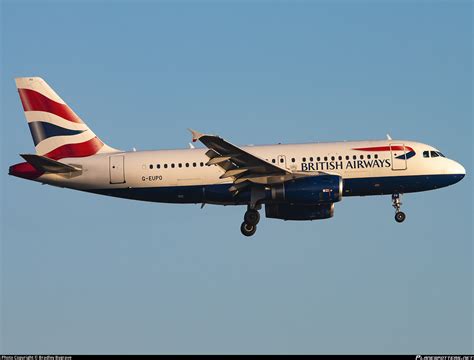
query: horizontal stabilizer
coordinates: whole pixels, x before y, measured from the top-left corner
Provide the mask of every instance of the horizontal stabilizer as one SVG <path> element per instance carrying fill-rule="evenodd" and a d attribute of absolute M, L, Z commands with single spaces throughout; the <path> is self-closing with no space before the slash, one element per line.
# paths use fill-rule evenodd
<path fill-rule="evenodd" d="M 43 156 L 31 154 L 20 154 L 25 160 L 35 168 L 40 171 L 52 173 L 69 173 L 78 171 L 82 171 L 79 168 L 59 162 L 57 161 Z"/>

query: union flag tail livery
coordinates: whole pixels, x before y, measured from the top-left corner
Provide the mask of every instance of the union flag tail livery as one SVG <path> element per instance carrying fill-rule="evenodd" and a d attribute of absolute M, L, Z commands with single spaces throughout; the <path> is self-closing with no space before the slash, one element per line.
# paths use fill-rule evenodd
<path fill-rule="evenodd" d="M 45 81 L 38 77 L 32 77 L 30 78 L 16 78 L 16 84 L 31 134 L 33 139 L 37 155 L 43 156 L 51 159 L 58 160 L 66 158 L 91 156 L 100 153 L 115 151 L 103 143 L 72 109 L 67 105 Z"/>
<path fill-rule="evenodd" d="M 191 203 L 248 206 L 240 228 L 243 235 L 248 236 L 255 234 L 260 218 L 259 210 L 265 205 L 265 217 L 286 220 L 315 220 L 332 218 L 335 204 L 345 197 L 373 195 L 391 195 L 392 205 L 395 209 L 395 220 L 400 223 L 406 219 L 401 209 L 401 194 L 437 189 L 457 183 L 466 175 L 462 165 L 446 157 L 432 146 L 414 141 L 388 139 L 384 140 L 302 144 L 286 144 L 239 147 L 218 136 L 205 134 L 192 130 L 192 140 L 201 142 L 205 147 L 189 149 L 123 152 L 105 145 L 82 120 L 51 88 L 43 79 L 36 77 L 16 79 L 16 84 L 36 150 L 36 154 L 19 154 L 26 161 L 9 167 L 10 175 L 51 185 L 122 198 L 165 203 Z"/>

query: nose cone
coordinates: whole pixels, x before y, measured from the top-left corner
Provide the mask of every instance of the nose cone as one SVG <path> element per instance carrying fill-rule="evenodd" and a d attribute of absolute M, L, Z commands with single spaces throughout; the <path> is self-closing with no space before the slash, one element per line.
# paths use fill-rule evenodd
<path fill-rule="evenodd" d="M 455 161 L 452 161 L 452 163 L 450 167 L 449 172 L 453 178 L 453 183 L 459 182 L 461 180 L 465 177 L 466 173 L 466 171 L 464 167 L 459 163 Z"/>
<path fill-rule="evenodd" d="M 463 175 L 463 177 L 465 176 L 466 172 L 465 168 L 459 163 L 454 161 L 453 161 L 454 163 L 452 171 L 455 174 Z"/>

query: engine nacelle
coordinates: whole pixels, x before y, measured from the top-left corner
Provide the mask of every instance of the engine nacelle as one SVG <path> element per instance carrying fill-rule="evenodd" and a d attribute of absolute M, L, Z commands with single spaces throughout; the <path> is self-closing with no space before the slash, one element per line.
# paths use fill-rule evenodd
<path fill-rule="evenodd" d="M 311 205 L 302 205 L 280 204 L 265 204 L 265 213 L 267 218 L 271 218 L 287 220 L 312 220 L 325 219 L 333 217 L 334 213 L 334 202 L 329 204 Z"/>
<path fill-rule="evenodd" d="M 280 184 L 274 185 L 270 188 L 271 194 L 267 197 L 276 202 L 283 202 L 293 204 L 317 204 L 338 202 L 342 199 L 343 191 L 343 182 L 341 177 L 337 175 L 319 175 L 317 176 L 303 177 Z"/>

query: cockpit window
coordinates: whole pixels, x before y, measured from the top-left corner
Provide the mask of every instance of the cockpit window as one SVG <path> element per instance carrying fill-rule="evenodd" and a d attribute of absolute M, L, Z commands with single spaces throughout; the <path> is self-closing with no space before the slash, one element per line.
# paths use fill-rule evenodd
<path fill-rule="evenodd" d="M 424 151 L 423 154 L 423 156 L 424 158 L 445 157 L 441 152 L 437 151 Z"/>

